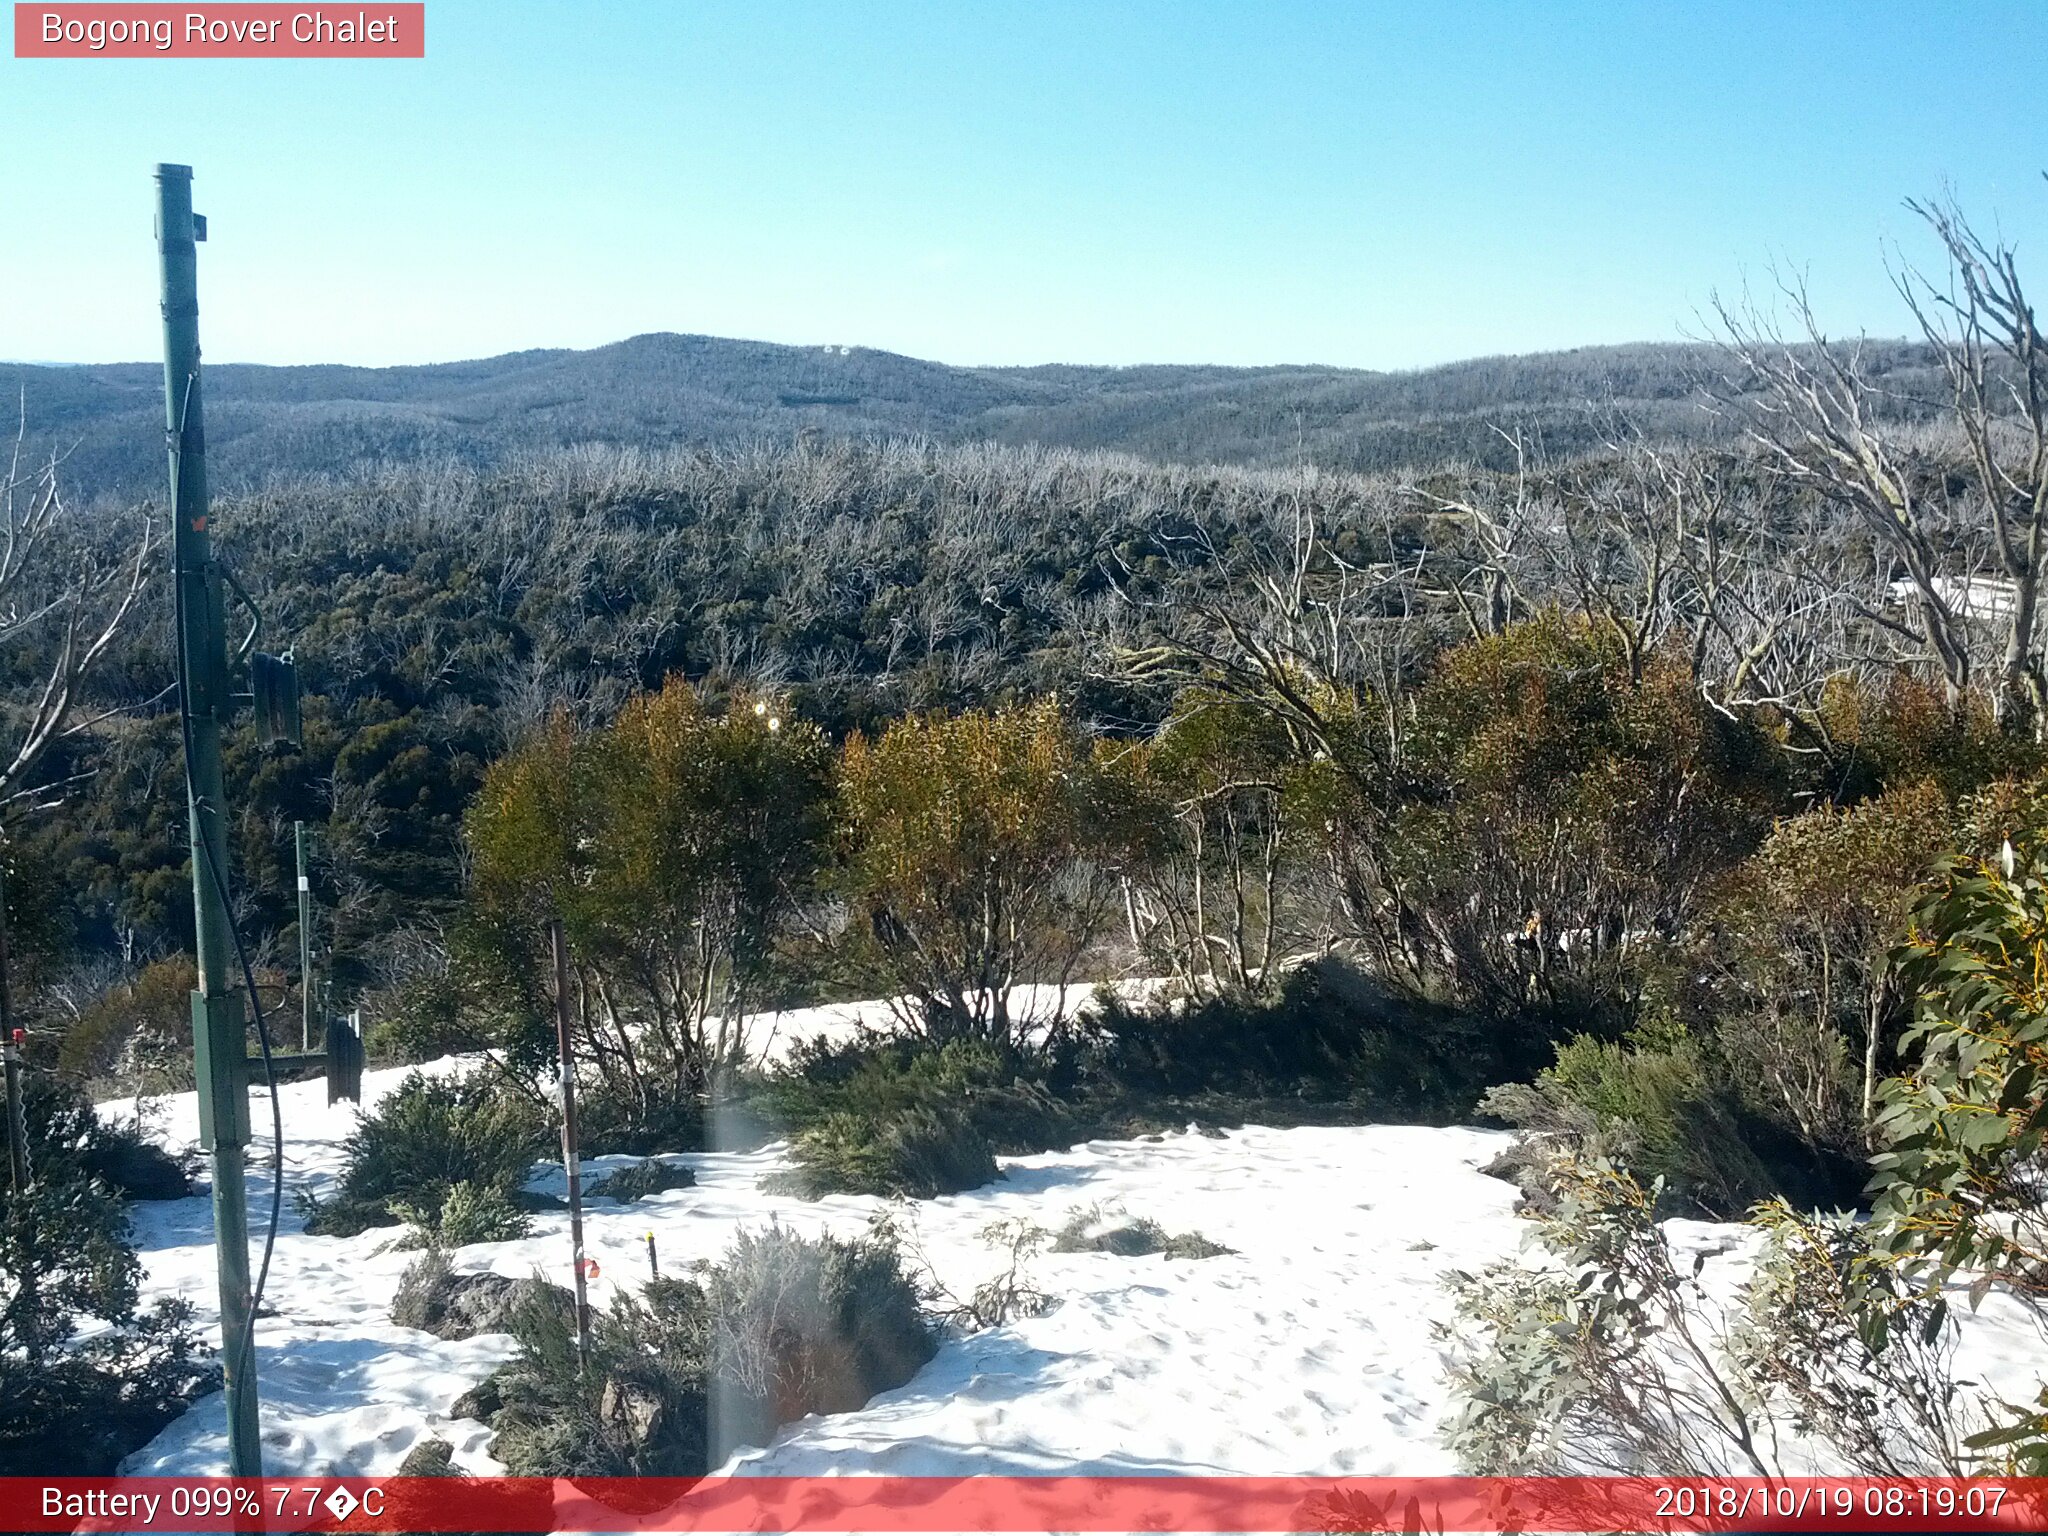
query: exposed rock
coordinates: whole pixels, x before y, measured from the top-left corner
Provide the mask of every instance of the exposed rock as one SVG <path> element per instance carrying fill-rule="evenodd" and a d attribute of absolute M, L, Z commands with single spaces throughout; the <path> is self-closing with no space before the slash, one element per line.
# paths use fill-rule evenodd
<path fill-rule="evenodd" d="M 445 1257 L 435 1252 L 421 1259 L 419 1273 L 409 1271 L 393 1304 L 393 1320 L 401 1325 L 421 1329 L 447 1340 L 465 1339 L 478 1334 L 511 1331 L 514 1318 L 523 1309 L 536 1304 L 559 1309 L 564 1317 L 573 1318 L 573 1296 L 564 1288 L 534 1277 L 520 1279 L 488 1273 L 456 1273 L 448 1268 Z"/>
<path fill-rule="evenodd" d="M 656 1440 L 664 1432 L 666 1415 L 661 1395 L 644 1384 L 612 1378 L 606 1381 L 600 1397 L 599 1416 L 622 1439 L 636 1450 Z"/>

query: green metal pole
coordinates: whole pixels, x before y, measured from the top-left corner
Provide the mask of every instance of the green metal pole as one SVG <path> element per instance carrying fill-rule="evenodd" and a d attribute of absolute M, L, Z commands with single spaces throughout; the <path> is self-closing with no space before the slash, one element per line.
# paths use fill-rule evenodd
<path fill-rule="evenodd" d="M 302 1051 L 310 1052 L 313 1035 L 314 996 L 312 982 L 311 911 L 307 835 L 302 821 L 294 821 L 294 830 L 297 882 L 298 921 L 301 979 L 302 1021 Z"/>
<path fill-rule="evenodd" d="M 246 1040 L 241 1002 L 230 981 L 230 928 L 223 898 L 228 866 L 220 748 L 221 728 L 231 709 L 221 578 L 211 550 L 200 372 L 195 242 L 206 232 L 191 210 L 191 167 L 163 163 L 156 170 L 176 610 L 178 621 L 199 984 L 192 998 L 201 1141 L 211 1152 L 231 1476 L 261 1477 L 257 1387 L 250 1330 L 251 1304 L 244 1160 L 248 1131 Z"/>

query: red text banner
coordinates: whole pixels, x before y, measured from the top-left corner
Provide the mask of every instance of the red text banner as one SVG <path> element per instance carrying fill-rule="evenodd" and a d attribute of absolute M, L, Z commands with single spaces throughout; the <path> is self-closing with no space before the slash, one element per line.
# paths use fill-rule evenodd
<path fill-rule="evenodd" d="M 288 4 L 280 3 L 153 4 L 89 3 L 19 3 L 14 6 L 15 56 L 24 58 L 423 58 L 425 54 L 425 3 Z"/>
<path fill-rule="evenodd" d="M 1376 1532 L 1936 1532 L 2048 1530 L 2048 1480 L 1862 1479 L 1029 1477 L 846 1477 L 674 1479 L 390 1478 L 386 1479 L 0 1478 L 0 1530 L 31 1533 L 69 1531 L 481 1532 L 626 1531 L 755 1532 Z"/>

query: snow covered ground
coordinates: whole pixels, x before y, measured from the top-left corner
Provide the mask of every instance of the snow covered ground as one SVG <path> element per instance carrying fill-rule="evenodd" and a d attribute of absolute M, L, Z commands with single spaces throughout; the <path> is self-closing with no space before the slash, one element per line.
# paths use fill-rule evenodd
<path fill-rule="evenodd" d="M 911 1204 L 903 1215 L 938 1278 L 961 1297 L 1008 1264 L 980 1235 L 989 1222 L 1020 1216 L 1056 1229 L 1073 1209 L 1097 1206 L 1203 1234 L 1237 1253 L 1205 1260 L 1048 1253 L 1030 1262 L 1031 1279 L 1060 1302 L 1049 1314 L 947 1342 L 914 1381 L 857 1411 L 788 1425 L 770 1447 L 739 1451 L 732 1469 L 761 1473 L 1419 1475 L 1455 1471 L 1438 1435 L 1446 1409 L 1445 1365 L 1429 1324 L 1448 1313 L 1442 1276 L 1516 1252 L 1524 1230 L 1510 1185 L 1479 1173 L 1507 1137 L 1471 1128 L 1247 1128 L 1219 1137 L 1191 1132 L 1003 1160 L 1007 1177 L 977 1192 Z M 504 1335 L 449 1342 L 391 1324 L 388 1306 L 411 1253 L 379 1251 L 396 1229 L 343 1239 L 305 1236 L 287 1201 L 257 1336 L 266 1470 L 273 1475 L 388 1475 L 419 1439 L 448 1439 L 462 1468 L 494 1472 L 485 1425 L 449 1417 L 450 1403 L 512 1351 Z M 740 1226 L 859 1233 L 885 1202 L 846 1196 L 812 1202 L 761 1193 L 761 1178 L 787 1164 L 780 1144 L 756 1152 L 687 1154 L 699 1183 L 624 1206 L 597 1199 L 586 1208 L 586 1245 L 600 1266 L 593 1301 L 647 1278 L 649 1232 L 665 1273 L 721 1255 Z M 207 1330 L 217 1329 L 210 1204 L 205 1196 L 134 1207 L 149 1292 L 184 1295 Z M 287 1189 L 329 1192 L 356 1112 L 311 1082 L 283 1089 Z M 2033 1330 L 1995 1297 L 1966 1327 L 1966 1358 L 2017 1401 L 2030 1401 L 2045 1364 Z M 224 1474 L 227 1462 L 222 1398 L 208 1397 L 123 1465 L 132 1474 Z M 541 1214 L 529 1239 L 456 1250 L 457 1268 L 570 1280 L 567 1213 Z M 1691 1222 L 1671 1224 L 1680 1246 L 1731 1285 L 1743 1265 L 1743 1228 Z M 174 1147 L 197 1139 L 194 1097 L 162 1100 L 158 1137 Z M 860 1009 L 785 1016 L 780 1038 L 858 1023 Z M 252 1230 L 268 1218 L 271 1174 L 262 1150 L 248 1176 Z M 562 1168 L 541 1164 L 531 1187 L 562 1194 Z M 404 1072 L 367 1075 L 366 1100 L 391 1090 Z M 258 1095 L 251 1119 L 267 1131 L 268 1107 Z M 631 1158 L 589 1162 L 591 1178 Z"/>

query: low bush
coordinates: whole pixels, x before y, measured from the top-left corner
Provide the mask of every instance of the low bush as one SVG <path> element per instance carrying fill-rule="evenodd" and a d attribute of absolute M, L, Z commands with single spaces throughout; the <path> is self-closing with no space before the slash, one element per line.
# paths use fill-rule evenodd
<path fill-rule="evenodd" d="M 808 1240 L 776 1225 L 757 1233 L 743 1232 L 704 1282 L 715 1371 L 713 1402 L 715 1452 L 721 1459 L 732 1444 L 765 1443 L 777 1426 L 813 1413 L 847 1412 L 908 1381 L 936 1353 L 936 1340 L 920 1308 L 918 1293 L 894 1245 L 880 1238 Z"/>
<path fill-rule="evenodd" d="M 530 1235 L 532 1221 L 511 1194 L 499 1188 L 464 1181 L 450 1187 L 437 1210 L 394 1199 L 388 1209 L 415 1228 L 398 1246 L 452 1248 L 478 1243 L 511 1241 Z"/>
<path fill-rule="evenodd" d="M 1075 1210 L 1051 1242 L 1051 1252 L 1102 1252 L 1126 1258 L 1161 1254 L 1170 1259 L 1203 1259 L 1231 1254 L 1236 1251 L 1214 1242 L 1197 1232 L 1170 1234 L 1160 1223 L 1148 1217 L 1122 1218 L 1107 1216 L 1099 1207 Z"/>
<path fill-rule="evenodd" d="M 138 1126 L 111 1123 L 101 1118 L 77 1081 L 58 1072 L 32 1071 L 23 1073 L 23 1108 L 31 1166 L 37 1180 L 63 1182 L 73 1179 L 97 1179 L 118 1194 L 140 1199 L 177 1199 L 191 1192 L 185 1167 L 169 1153 L 146 1139 Z"/>
<path fill-rule="evenodd" d="M 836 1111 L 797 1137 L 791 1150 L 795 1167 L 771 1179 L 771 1189 L 813 1199 L 832 1192 L 927 1199 L 980 1187 L 1002 1176 L 988 1142 L 975 1123 L 971 1108 L 917 1106 L 871 1113 Z"/>
<path fill-rule="evenodd" d="M 587 1191 L 594 1197 L 603 1197 L 619 1203 L 630 1203 L 649 1195 L 673 1189 L 693 1187 L 696 1183 L 695 1173 L 688 1166 L 657 1158 L 648 1158 L 609 1175 Z"/>
<path fill-rule="evenodd" d="M 1538 1261 L 1508 1260 L 1479 1274 L 1453 1274 L 1457 1321 L 1449 1329 L 1455 1415 L 1447 1442 L 1469 1472 L 1490 1475 L 1784 1475 L 1817 1462 L 1829 1472 L 1897 1477 L 1966 1475 L 1970 1431 L 1989 1420 L 1990 1403 L 1953 1376 L 1953 1328 L 1940 1297 L 1921 1291 L 1873 1248 L 1870 1233 L 1852 1217 L 1799 1217 L 1781 1202 L 1762 1208 L 1763 1248 L 1732 1306 L 1725 1307 L 1700 1287 L 1700 1259 L 1687 1266 L 1657 1219 L 1659 1188 L 1602 1159 L 1568 1156 L 1556 1164 L 1553 1205 L 1534 1231 Z"/>
<path fill-rule="evenodd" d="M 1106 1111 L 1110 1106 L 1209 1102 L 1212 1109 L 1255 1111 L 1274 1099 L 1346 1107 L 1345 1116 L 1446 1123 L 1466 1115 L 1490 1077 L 1510 1069 L 1486 1031 L 1441 1009 L 1388 993 L 1343 963 L 1333 959 L 1291 969 L 1272 998 L 1215 997 L 1185 1007 L 1141 1009 L 1107 995 L 1086 1025 L 1077 1070 L 1078 1094 Z"/>
<path fill-rule="evenodd" d="M 138 1299 L 142 1265 L 128 1239 L 126 1212 L 104 1183 L 46 1165 L 29 1191 L 0 1193 L 0 1396 L 0 1476 L 104 1476 L 217 1382 L 183 1301 L 165 1300 L 145 1310 Z"/>
<path fill-rule="evenodd" d="M 1480 1110 L 1525 1132 L 1523 1146 L 1494 1169 L 1515 1178 L 1538 1204 L 1545 1199 L 1549 1163 L 1560 1153 L 1610 1158 L 1657 1181 L 1667 1212 L 1737 1220 L 1760 1200 L 1783 1194 L 1808 1205 L 1855 1199 L 1866 1172 L 1854 1162 L 1806 1144 L 1750 1109 L 1728 1085 L 1728 1075 L 1698 1040 L 1669 1023 L 1652 1023 L 1619 1044 L 1582 1035 L 1558 1048 L 1556 1062 L 1531 1083 L 1496 1086 L 1481 1100 Z"/>
<path fill-rule="evenodd" d="M 708 1150 L 705 1097 L 682 1091 L 644 1101 L 623 1095 L 609 1085 L 599 1084 L 578 1095 L 578 1126 L 580 1146 L 585 1156 L 624 1154 L 645 1157 L 660 1152 Z"/>
<path fill-rule="evenodd" d="M 826 1192 L 929 1197 L 980 1187 L 999 1176 L 994 1156 L 1040 1151 L 1072 1139 L 1075 1121 L 1026 1062 L 984 1042 L 958 1040 L 936 1047 L 915 1040 L 868 1036 L 837 1046 L 814 1041 L 794 1054 L 790 1069 L 770 1079 L 755 1101 L 759 1109 L 794 1131 L 794 1169 L 777 1181 L 780 1187 L 814 1198 Z"/>
<path fill-rule="evenodd" d="M 592 1356 L 587 1366 L 578 1362 L 572 1320 L 556 1308 L 529 1307 L 514 1322 L 521 1353 L 493 1377 L 492 1454 L 518 1476 L 696 1476 L 723 1460 L 735 1445 L 765 1443 L 779 1424 L 813 1413 L 847 1411 L 908 1380 L 935 1353 L 936 1343 L 895 1247 L 883 1238 L 809 1240 L 773 1226 L 763 1233 L 742 1233 L 724 1259 L 697 1279 L 662 1279 L 618 1300 L 594 1322 Z"/>
<path fill-rule="evenodd" d="M 539 1108 L 486 1076 L 438 1077 L 414 1072 L 360 1121 L 345 1143 L 346 1165 L 331 1201 L 303 1204 L 308 1233 L 343 1237 L 407 1219 L 406 1213 L 432 1212 L 436 1226 L 455 1187 L 466 1184 L 475 1192 L 463 1198 L 475 1211 L 485 1191 L 511 1200 L 524 1183 L 544 1144 L 544 1122 Z"/>

